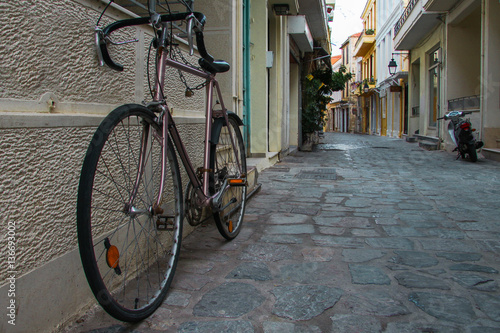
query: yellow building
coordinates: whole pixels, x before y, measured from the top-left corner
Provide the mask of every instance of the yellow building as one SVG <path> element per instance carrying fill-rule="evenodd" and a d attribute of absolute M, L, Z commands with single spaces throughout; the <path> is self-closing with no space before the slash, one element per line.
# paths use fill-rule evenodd
<path fill-rule="evenodd" d="M 359 95 L 358 101 L 359 109 L 359 118 L 357 131 L 362 133 L 373 134 L 371 123 L 375 122 L 376 108 L 377 103 L 375 90 L 377 74 L 376 69 L 376 5 L 376 0 L 368 0 L 362 13 L 361 18 L 363 21 L 363 30 L 355 45 L 354 56 L 361 58 L 361 79 L 358 83 L 358 90 L 356 91 Z"/>

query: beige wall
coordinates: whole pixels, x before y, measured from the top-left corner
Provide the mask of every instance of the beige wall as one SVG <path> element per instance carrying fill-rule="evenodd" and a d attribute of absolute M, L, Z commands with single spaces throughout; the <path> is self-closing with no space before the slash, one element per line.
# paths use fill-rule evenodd
<path fill-rule="evenodd" d="M 37 0 L 22 2 L 21 10 L 17 2 L 11 1 L 1 4 L 0 16 L 4 22 L 0 29 L 4 47 L 0 48 L 0 150 L 0 210 L 2 234 L 7 231 L 7 224 L 15 224 L 16 243 L 15 260 L 17 315 L 16 327 L 8 327 L 5 320 L 0 321 L 0 331 L 26 332 L 31 331 L 49 331 L 57 324 L 69 318 L 73 313 L 93 300 L 83 275 L 77 249 L 76 232 L 76 196 L 82 160 L 93 132 L 104 116 L 116 106 L 125 103 L 140 103 L 144 100 L 150 100 L 146 72 L 146 56 L 152 32 L 147 27 L 132 28 L 117 35 L 116 40 L 138 38 L 139 42 L 111 48 L 113 58 L 126 67 L 122 73 L 98 66 L 94 43 L 94 25 L 104 5 L 98 0 Z M 204 134 L 203 124 L 205 95 L 203 89 L 190 98 L 184 98 L 185 89 L 176 72 L 170 69 L 167 73 L 168 103 L 172 108 L 194 166 L 201 165 L 203 154 L 201 145 Z M 233 20 L 229 19 L 233 10 L 233 2 L 229 0 L 219 1 L 217 7 L 210 1 L 196 1 L 197 10 L 207 13 L 206 45 L 216 59 L 233 60 Z M 232 79 L 234 72 L 219 75 L 226 107 L 233 108 L 233 90 Z M 109 10 L 104 20 L 108 22 L 129 17 L 118 10 Z M 5 296 L 9 287 L 6 280 L 8 272 L 2 268 L 0 293 Z M 1 236 L 0 243 L 3 259 L 7 246 L 7 238 Z M 201 82 L 198 78 L 185 76 L 191 86 Z M 0 306 L 5 309 L 7 298 L 1 297 Z"/>
<path fill-rule="evenodd" d="M 255 156 L 264 155 L 268 152 L 267 124 L 268 112 L 268 86 L 266 62 L 266 55 L 268 39 L 268 17 L 267 4 L 264 2 L 254 2 L 251 3 L 250 24 L 251 33 L 250 35 L 251 41 L 250 57 L 251 93 L 251 122 L 250 153 Z"/>
<path fill-rule="evenodd" d="M 483 139 L 485 142 L 485 147 L 492 148 L 500 148 L 500 63 L 498 60 L 498 52 L 500 49 L 500 19 L 500 4 L 494 0 L 484 0 L 483 5 L 486 13 L 483 22 L 483 28 L 484 34 L 483 42 L 484 62 L 482 76 L 482 109 L 483 117 L 482 121 L 483 135 Z"/>
<path fill-rule="evenodd" d="M 298 64 L 290 64 L 290 94 L 289 92 L 290 100 L 290 129 L 289 144 L 293 146 L 299 146 L 299 131 L 301 130 L 299 127 L 299 110 L 301 107 L 299 104 L 299 100 L 300 86 L 299 88 L 300 80 L 300 69 Z"/>
<path fill-rule="evenodd" d="M 428 53 L 435 48 L 433 47 L 440 46 L 444 52 L 443 41 L 443 37 L 444 29 L 443 25 L 439 25 L 432 33 L 425 38 L 423 43 L 418 47 L 411 50 L 411 56 L 412 64 L 419 61 L 420 67 L 412 66 L 410 74 L 410 84 L 409 101 L 419 101 L 420 111 L 420 115 L 417 128 L 410 129 L 412 134 L 415 130 L 419 129 L 419 134 L 429 136 L 438 136 L 438 131 L 437 127 L 429 127 L 429 110 L 430 106 L 429 95 L 429 75 L 428 70 L 429 68 Z M 444 95 L 444 85 L 441 84 L 441 91 L 440 97 L 441 105 L 441 110 L 446 103 Z M 419 80 L 419 84 L 415 83 L 413 78 L 418 76 Z M 419 69 L 419 74 L 415 76 L 414 69 Z M 443 70 L 441 70 L 441 83 L 443 82 Z M 415 87 L 419 87 L 419 91 L 415 91 Z"/>
<path fill-rule="evenodd" d="M 480 88 L 481 48 L 481 39 L 477 37 L 481 35 L 481 8 L 477 7 L 475 11 L 462 21 L 455 24 L 448 25 L 447 54 L 447 91 L 448 99 L 452 99 L 480 94 Z M 464 52 L 464 45 L 467 45 L 468 52 Z"/>

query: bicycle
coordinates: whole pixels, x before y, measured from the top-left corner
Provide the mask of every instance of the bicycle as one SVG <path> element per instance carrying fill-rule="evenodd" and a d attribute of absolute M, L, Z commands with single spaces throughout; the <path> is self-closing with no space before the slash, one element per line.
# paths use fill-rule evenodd
<path fill-rule="evenodd" d="M 88 283 L 99 304 L 112 316 L 122 321 L 135 322 L 147 318 L 161 305 L 171 284 L 179 257 L 184 215 L 192 226 L 203 222 L 203 210 L 209 210 L 221 235 L 228 240 L 234 239 L 241 230 L 245 208 L 247 188 L 245 148 L 239 126 L 244 125 L 239 117 L 225 108 L 220 88 L 215 76 L 230 69 L 228 62 L 214 59 L 205 49 L 203 30 L 206 19 L 202 13 L 193 12 L 158 14 L 155 9 L 155 0 L 148 0 L 149 16 L 116 21 L 102 29 L 97 27 L 95 35 L 100 62 L 118 71 L 124 68 L 112 60 L 107 48 L 111 33 L 125 27 L 151 24 L 155 33 L 152 44 L 156 51 L 156 74 L 151 103 L 146 105 L 128 104 L 120 106 L 107 115 L 97 129 L 88 148 L 82 167 L 77 203 L 77 226 L 80 255 Z M 163 90 L 167 66 L 205 79 L 206 107 L 204 154 L 203 167 L 194 169 L 169 109 Z M 198 67 L 174 59 L 170 56 L 175 45 L 172 32 L 172 22 L 186 22 L 190 54 L 193 54 L 193 31 L 200 56 Z M 184 198 L 177 154 L 180 159 L 189 179 Z M 214 104 L 214 93 L 218 99 Z"/>

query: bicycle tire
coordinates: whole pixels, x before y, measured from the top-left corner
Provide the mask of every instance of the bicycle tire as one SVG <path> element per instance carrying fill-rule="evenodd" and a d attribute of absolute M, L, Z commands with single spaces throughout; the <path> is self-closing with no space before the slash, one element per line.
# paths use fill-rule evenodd
<path fill-rule="evenodd" d="M 175 152 L 169 140 L 167 146 L 167 166 L 161 206 L 163 212 L 153 207 L 158 195 L 161 178 L 162 130 L 156 122 L 154 113 L 142 106 L 132 104 L 118 107 L 104 119 L 96 131 L 88 148 L 82 168 L 77 201 L 77 226 L 80 255 L 87 279 L 93 293 L 100 304 L 110 315 L 121 321 L 135 322 L 148 318 L 162 303 L 173 278 L 181 246 L 183 213 L 181 180 Z M 135 199 L 130 203 L 130 198 L 136 187 Z M 140 175 L 138 171 L 142 163 L 144 171 Z M 144 157 L 141 164 L 140 156 Z"/>
<path fill-rule="evenodd" d="M 209 188 L 212 195 L 218 192 L 221 188 L 226 178 L 231 177 L 237 178 L 243 174 L 247 175 L 245 148 L 239 126 L 240 122 L 235 114 L 229 113 L 228 118 L 230 124 L 226 124 L 224 118 L 218 118 L 214 123 L 212 134 L 212 141 L 210 159 L 210 169 L 213 170 L 209 180 Z M 221 235 L 228 240 L 234 239 L 241 231 L 246 203 L 247 186 L 240 186 L 230 187 L 225 194 L 222 201 L 222 210 L 213 213 L 214 220 Z M 230 127 L 236 150 L 233 148 L 229 134 L 228 127 Z M 238 169 L 236 155 L 241 165 L 241 170 Z M 231 200 L 236 202 L 230 203 Z"/>

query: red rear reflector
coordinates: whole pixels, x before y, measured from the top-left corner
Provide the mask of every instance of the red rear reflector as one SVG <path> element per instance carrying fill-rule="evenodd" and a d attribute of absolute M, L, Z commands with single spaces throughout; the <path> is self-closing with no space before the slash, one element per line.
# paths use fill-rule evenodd
<path fill-rule="evenodd" d="M 107 249 L 106 256 L 106 260 L 109 267 L 112 268 L 116 269 L 118 267 L 119 261 L 119 252 L 117 247 L 113 245 L 112 245 Z"/>

